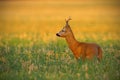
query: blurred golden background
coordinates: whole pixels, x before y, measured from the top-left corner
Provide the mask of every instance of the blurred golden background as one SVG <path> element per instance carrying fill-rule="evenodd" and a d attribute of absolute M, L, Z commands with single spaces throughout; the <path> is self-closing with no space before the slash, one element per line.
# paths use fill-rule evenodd
<path fill-rule="evenodd" d="M 70 23 L 72 29 L 77 38 L 82 38 L 82 34 L 86 34 L 85 33 L 89 35 L 93 33 L 94 34 L 98 33 L 99 34 L 107 33 L 110 34 L 109 37 L 119 39 L 119 34 L 120 16 L 119 12 L 120 13 L 119 9 L 120 7 L 119 2 L 114 0 L 79 0 L 20 0 L 22 1 L 16 0 L 6 0 L 4 1 L 0 1 L 0 35 L 13 33 L 18 34 L 18 33 L 24 36 L 27 33 L 37 33 L 41 35 L 46 40 L 51 40 L 49 39 L 55 40 L 56 38 L 55 34 L 64 26 L 65 22 L 65 18 L 68 18 L 66 17 L 71 16 L 72 20 Z"/>

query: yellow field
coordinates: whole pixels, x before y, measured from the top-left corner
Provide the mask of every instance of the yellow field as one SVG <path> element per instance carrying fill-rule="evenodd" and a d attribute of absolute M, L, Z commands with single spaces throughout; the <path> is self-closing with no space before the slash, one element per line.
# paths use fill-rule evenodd
<path fill-rule="evenodd" d="M 112 1 L 100 1 L 102 2 L 94 1 L 12 1 L 6 2 L 2 1 L 4 2 L 0 2 L 1 7 L 0 16 L 0 31 L 1 35 L 9 33 L 19 33 L 19 36 L 25 37 L 25 34 L 28 33 L 36 33 L 40 34 L 43 40 L 47 42 L 50 40 L 56 40 L 56 38 L 55 34 L 64 26 L 65 22 L 64 20 L 69 16 L 71 16 L 72 20 L 70 23 L 71 27 L 72 27 L 73 31 L 78 39 L 83 39 L 85 35 L 89 36 L 90 38 L 92 37 L 98 39 L 96 35 L 97 34 L 99 34 L 105 38 L 115 39 L 119 39 L 119 31 L 120 19 L 118 7 L 117 3 Z M 104 33 L 107 33 L 107 35 L 104 35 Z"/>

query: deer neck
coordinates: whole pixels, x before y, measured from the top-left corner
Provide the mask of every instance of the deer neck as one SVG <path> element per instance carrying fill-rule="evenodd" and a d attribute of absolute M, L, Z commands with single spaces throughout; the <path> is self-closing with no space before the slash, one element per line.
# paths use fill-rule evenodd
<path fill-rule="evenodd" d="M 66 37 L 66 40 L 70 49 L 73 51 L 75 50 L 77 45 L 78 45 L 78 42 L 75 38 L 73 33 L 71 31 L 71 34 Z"/>

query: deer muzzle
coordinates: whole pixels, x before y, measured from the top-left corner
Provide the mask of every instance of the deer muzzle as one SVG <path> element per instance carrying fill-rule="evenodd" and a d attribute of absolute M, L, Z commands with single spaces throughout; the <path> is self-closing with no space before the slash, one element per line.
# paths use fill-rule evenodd
<path fill-rule="evenodd" d="M 59 37 L 61 36 L 57 33 L 56 32 L 56 36 L 60 36 Z"/>

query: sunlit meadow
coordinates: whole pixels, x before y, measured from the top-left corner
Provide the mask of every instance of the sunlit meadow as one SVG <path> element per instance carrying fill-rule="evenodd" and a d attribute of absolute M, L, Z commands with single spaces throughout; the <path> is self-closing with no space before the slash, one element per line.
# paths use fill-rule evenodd
<path fill-rule="evenodd" d="M 28 1 L 14 1 L 8 0 L 6 1 L 0 1 L 0 80 L 120 80 L 120 29 L 119 31 L 120 23 L 120 14 L 119 10 L 120 6 L 119 3 L 113 0 L 109 1 L 108 0 L 104 1 L 104 0 L 99 1 L 95 0 L 66 0 L 57 1 L 53 0 Z M 83 42 L 94 42 L 98 44 L 102 47 L 103 51 L 103 57 L 102 62 L 98 63 L 96 58 L 90 61 L 86 60 L 83 63 L 81 60 L 77 61 L 74 57 L 73 54 L 68 47 L 66 41 L 62 38 L 56 37 L 56 33 L 63 28 L 65 24 L 65 20 L 69 15 L 73 19 L 70 21 L 70 25 L 74 33 L 77 40 Z"/>

